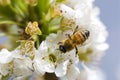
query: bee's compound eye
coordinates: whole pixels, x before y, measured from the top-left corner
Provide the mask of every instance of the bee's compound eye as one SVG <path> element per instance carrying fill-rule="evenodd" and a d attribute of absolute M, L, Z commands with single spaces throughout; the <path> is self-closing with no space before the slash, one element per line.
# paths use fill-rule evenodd
<path fill-rule="evenodd" d="M 60 51 L 64 53 L 66 52 L 66 48 L 65 50 L 64 46 L 60 45 L 59 48 Z"/>
<path fill-rule="evenodd" d="M 88 38 L 90 34 L 90 33 L 87 29 L 85 32 L 85 34 Z"/>

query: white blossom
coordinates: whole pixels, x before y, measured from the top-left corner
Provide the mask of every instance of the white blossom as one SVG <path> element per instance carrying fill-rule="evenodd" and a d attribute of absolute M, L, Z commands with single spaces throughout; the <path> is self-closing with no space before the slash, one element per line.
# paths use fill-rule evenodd
<path fill-rule="evenodd" d="M 11 65 L 9 63 L 13 60 L 12 53 L 10 52 L 6 49 L 2 49 L 0 52 L 0 72 L 1 76 L 5 76 L 9 74 L 10 74 L 11 69 Z"/>
<path fill-rule="evenodd" d="M 80 74 L 76 80 L 105 80 L 105 77 L 100 69 L 96 68 L 92 69 L 89 68 L 83 64 L 84 71 L 83 69 Z"/>
<path fill-rule="evenodd" d="M 15 59 L 14 62 L 14 67 L 13 72 L 16 77 L 15 76 L 14 80 L 20 80 L 23 79 L 21 80 L 26 79 L 26 77 L 30 77 L 28 76 L 32 75 L 32 71 L 33 69 L 32 64 L 32 60 L 29 58 L 25 58 L 21 59 Z"/>
<path fill-rule="evenodd" d="M 58 49 L 57 51 L 56 46 L 58 46 L 58 45 L 55 40 L 56 40 L 60 39 L 58 38 L 61 37 L 59 33 L 57 34 L 59 35 L 53 34 L 49 35 L 46 40 L 42 42 L 36 55 L 35 56 L 34 63 L 34 67 L 36 71 L 42 74 L 46 73 L 44 72 L 52 73 L 54 72 L 55 73 L 57 77 L 61 77 L 65 75 L 66 75 L 67 71 L 69 65 L 67 65 L 71 62 L 73 64 L 78 63 L 75 61 L 78 61 L 78 59 L 76 59 L 76 56 L 68 53 L 64 54 L 62 54 Z M 74 54 L 76 53 L 74 52 L 73 52 Z M 53 60 L 51 59 L 53 58 Z M 55 62 L 54 60 L 55 58 Z M 53 57 L 52 56 L 53 54 Z"/>
<path fill-rule="evenodd" d="M 64 76 L 58 79 L 63 80 L 76 80 L 80 73 L 80 72 L 79 68 L 74 65 L 70 65 L 67 69 L 67 74 Z"/>
<path fill-rule="evenodd" d="M 57 27 L 59 26 L 60 29 L 55 31 L 56 33 L 52 33 L 48 32 L 48 33 L 44 35 L 44 31 L 41 35 L 42 37 L 45 36 L 45 40 L 42 41 L 40 40 L 37 44 L 41 41 L 41 42 L 39 48 L 35 49 L 34 45 L 35 46 L 34 42 L 37 41 L 37 37 L 39 39 L 37 36 L 32 36 L 34 37 L 28 38 L 31 40 L 21 40 L 21 45 L 16 48 L 16 49 L 12 51 L 8 51 L 7 49 L 2 49 L 0 52 L 0 78 L 3 76 L 10 75 L 14 76 L 12 80 L 25 80 L 30 77 L 34 74 L 36 74 L 35 78 L 36 77 L 41 77 L 40 80 L 43 80 L 43 76 L 47 73 L 54 73 L 59 79 L 60 80 L 105 80 L 104 76 L 99 68 L 94 68 L 88 67 L 89 65 L 93 67 L 97 67 L 96 66 L 91 64 L 95 63 L 99 64 L 98 61 L 100 61 L 103 56 L 105 55 L 105 51 L 109 48 L 109 46 L 106 42 L 107 37 L 108 33 L 104 25 L 99 18 L 99 14 L 100 12 L 99 8 L 93 5 L 94 0 L 65 0 L 65 3 L 59 2 L 57 3 L 57 8 L 59 5 L 59 9 L 58 7 L 57 10 L 60 14 L 59 18 L 62 18 L 59 24 Z M 74 47 L 72 50 L 65 52 L 67 53 L 62 53 L 59 48 L 59 42 L 64 42 L 64 40 L 68 39 L 75 34 L 73 34 L 73 33 L 78 26 L 78 31 L 85 30 L 89 30 L 90 34 L 88 38 L 85 42 L 77 45 L 76 46 L 78 50 L 78 54 L 76 50 Z M 37 0 L 36 0 L 31 3 L 30 4 L 30 0 L 28 0 L 27 3 L 33 6 L 37 6 L 38 2 Z M 56 0 L 50 0 L 49 3 L 53 5 L 51 6 L 56 6 L 55 4 Z M 42 18 L 46 18 L 46 13 L 41 13 L 43 14 Z M 50 27 L 47 31 L 52 30 L 49 24 L 49 23 L 46 25 Z M 82 65 L 83 69 L 79 68 L 78 64 Z M 31 30 L 31 32 L 33 35 L 35 31 Z M 50 14 L 51 14 L 52 10 L 50 13 L 48 9 L 48 14 Z M 41 33 L 42 31 L 42 26 L 40 26 L 41 28 Z M 70 36 L 66 36 L 66 34 L 69 34 Z M 54 17 L 51 18 L 50 20 L 54 19 Z M 44 19 L 39 22 L 45 21 Z M 49 22 L 51 22 L 49 20 L 45 22 Z M 38 24 L 37 27 L 39 29 Z M 29 30 L 26 32 L 25 30 L 26 34 Z M 89 64 L 87 64 L 87 60 L 88 62 Z M 30 26 L 33 27 L 33 25 Z M 53 32 L 55 32 L 54 31 L 50 31 Z M 85 64 L 82 63 L 84 62 Z"/>
<path fill-rule="evenodd" d="M 2 49 L 0 52 L 0 64 L 5 64 L 11 62 L 13 58 L 12 55 L 13 54 L 6 49 Z"/>
<path fill-rule="evenodd" d="M 92 51 L 91 56 L 93 57 L 90 57 L 95 59 L 93 60 L 100 60 L 103 55 L 104 57 L 104 50 L 105 52 L 108 48 L 109 47 L 107 43 L 105 42 L 108 35 L 108 34 L 104 25 L 100 20 L 98 15 L 99 15 L 100 12 L 98 8 L 93 5 L 93 1 L 95 0 L 67 0 L 69 1 L 65 4 L 61 4 L 61 5 L 60 9 L 62 10 L 62 14 L 64 18 L 71 19 L 75 22 L 74 26 L 70 26 L 73 28 L 71 29 L 75 29 L 76 26 L 78 26 L 80 30 L 81 28 L 86 29 L 90 31 L 90 35 L 88 39 L 85 43 L 87 45 L 80 46 L 82 45 L 78 46 L 78 50 L 81 52 L 85 52 L 88 50 L 86 49 L 91 49 Z"/>
<path fill-rule="evenodd" d="M 0 64 L 0 74 L 4 76 L 8 75 L 9 74 L 11 69 L 11 65 L 7 64 Z"/>
<path fill-rule="evenodd" d="M 75 11 L 71 8 L 64 4 L 61 4 L 60 8 L 64 17 L 68 19 L 72 19 L 74 17 Z"/>

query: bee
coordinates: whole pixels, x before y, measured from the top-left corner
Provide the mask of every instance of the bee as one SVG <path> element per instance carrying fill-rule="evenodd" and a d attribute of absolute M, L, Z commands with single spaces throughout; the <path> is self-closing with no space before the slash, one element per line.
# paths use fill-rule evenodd
<path fill-rule="evenodd" d="M 68 34 L 67 33 L 68 38 L 58 43 L 59 45 L 59 50 L 63 53 L 65 53 L 74 49 L 75 47 L 76 51 L 76 55 L 78 52 L 77 45 L 81 45 L 87 40 L 90 35 L 90 32 L 88 30 L 82 29 L 78 30 L 78 26 L 77 26 L 74 31 L 72 35 L 71 36 Z"/>

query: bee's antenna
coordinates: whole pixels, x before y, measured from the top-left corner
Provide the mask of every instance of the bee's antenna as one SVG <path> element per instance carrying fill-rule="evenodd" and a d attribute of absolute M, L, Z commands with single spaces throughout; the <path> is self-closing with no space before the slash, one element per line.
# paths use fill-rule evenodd
<path fill-rule="evenodd" d="M 70 40 L 71 38 L 70 34 L 65 34 L 67 35 Z"/>
<path fill-rule="evenodd" d="M 78 50 L 77 46 L 75 46 L 76 54 L 77 55 L 78 54 Z"/>

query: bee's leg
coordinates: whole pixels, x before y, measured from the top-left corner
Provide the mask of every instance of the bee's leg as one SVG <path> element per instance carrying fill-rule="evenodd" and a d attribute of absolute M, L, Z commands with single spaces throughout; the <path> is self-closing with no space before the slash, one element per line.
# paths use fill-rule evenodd
<path fill-rule="evenodd" d="M 71 34 L 66 34 L 70 40 L 71 39 L 72 39 L 70 35 Z"/>
<path fill-rule="evenodd" d="M 63 42 L 59 42 L 56 44 L 61 44 Z"/>
<path fill-rule="evenodd" d="M 75 47 L 76 53 L 76 57 L 78 53 L 78 49 L 76 45 Z"/>
<path fill-rule="evenodd" d="M 77 33 L 78 27 L 77 25 L 73 33 L 74 35 L 76 31 Z"/>

